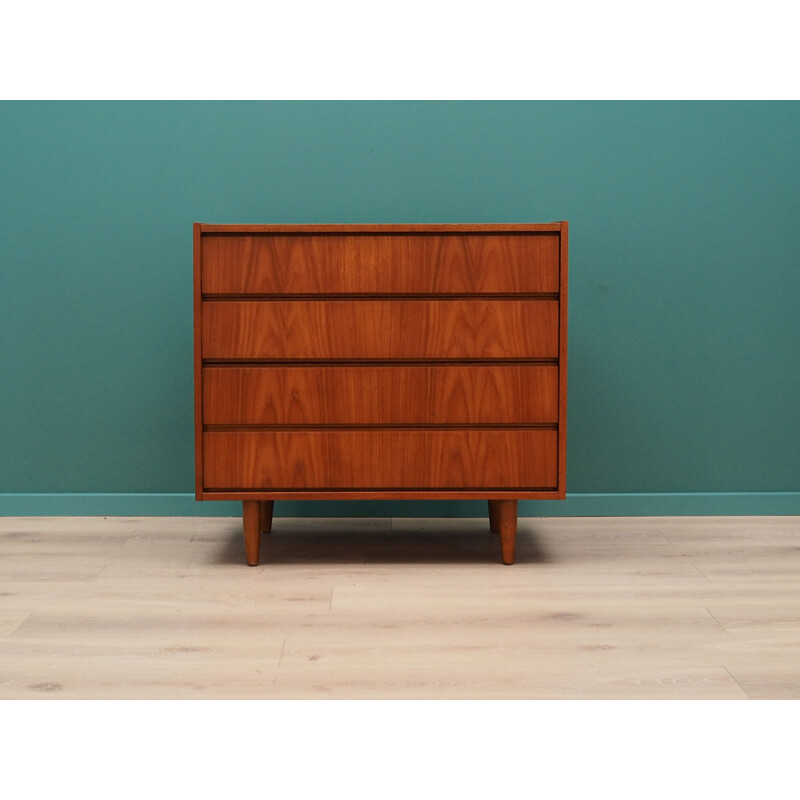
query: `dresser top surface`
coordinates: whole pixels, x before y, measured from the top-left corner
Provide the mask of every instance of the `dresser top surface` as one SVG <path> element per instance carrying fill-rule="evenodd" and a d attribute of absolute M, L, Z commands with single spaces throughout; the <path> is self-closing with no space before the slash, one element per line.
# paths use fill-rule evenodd
<path fill-rule="evenodd" d="M 277 224 L 273 225 L 259 224 L 220 224 L 194 223 L 201 233 L 254 234 L 349 234 L 354 233 L 375 234 L 440 233 L 556 233 L 566 228 L 567 222 L 553 222 L 551 223 L 460 223 L 438 224 Z"/>

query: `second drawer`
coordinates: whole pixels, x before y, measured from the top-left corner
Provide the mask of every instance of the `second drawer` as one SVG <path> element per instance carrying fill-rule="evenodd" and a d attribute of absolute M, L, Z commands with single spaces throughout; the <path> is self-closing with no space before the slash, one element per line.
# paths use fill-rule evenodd
<path fill-rule="evenodd" d="M 202 354 L 205 360 L 455 360 L 542 359 L 559 357 L 559 302 L 553 299 L 491 299 L 471 297 L 439 299 L 257 300 L 205 301 L 201 306 Z"/>
<path fill-rule="evenodd" d="M 203 371 L 203 397 L 204 423 L 214 425 L 379 425 L 426 424 L 438 425 L 556 423 L 558 419 L 558 366 L 549 364 L 504 365 L 500 364 L 434 365 L 365 365 L 206 367 Z"/>

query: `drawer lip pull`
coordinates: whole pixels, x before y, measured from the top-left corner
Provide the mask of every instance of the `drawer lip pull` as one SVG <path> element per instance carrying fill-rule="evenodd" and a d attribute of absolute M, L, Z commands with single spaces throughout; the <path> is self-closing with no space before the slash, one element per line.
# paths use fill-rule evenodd
<path fill-rule="evenodd" d="M 482 499 L 487 499 L 486 495 L 501 492 L 518 497 L 518 493 L 533 493 L 556 492 L 557 488 L 553 486 L 536 487 L 532 486 L 516 486 L 488 487 L 481 485 L 469 487 L 438 487 L 434 489 L 422 486 L 414 487 L 394 487 L 388 486 L 383 489 L 377 489 L 366 487 L 335 487 L 316 490 L 310 489 L 290 489 L 278 487 L 273 489 L 255 490 L 251 488 L 235 487 L 206 487 L 205 492 L 214 493 L 257 494 L 267 496 L 274 493 L 280 493 L 301 495 L 312 492 L 316 495 L 351 493 L 402 494 L 426 494 L 440 492 L 451 493 L 455 495 L 468 494 L 476 495 Z"/>
<path fill-rule="evenodd" d="M 312 489 L 280 489 L 258 490 L 231 488 L 227 489 L 207 488 L 203 490 L 202 499 L 209 500 L 309 500 L 317 499 L 334 500 L 340 499 L 349 500 L 452 499 L 462 500 L 515 499 L 557 500 L 565 498 L 565 493 L 554 487 L 520 487 L 486 488 L 479 487 L 467 489 L 447 488 L 440 489 L 410 488 L 356 489 L 342 488 L 316 490 Z"/>
<path fill-rule="evenodd" d="M 473 424 L 465 423 L 442 424 L 438 423 L 423 424 L 419 423 L 399 424 L 378 423 L 370 424 L 361 423 L 343 424 L 229 424 L 204 424 L 204 431 L 209 432 L 268 431 L 317 431 L 340 430 L 344 431 L 375 430 L 419 431 L 434 430 L 456 431 L 467 430 L 547 430 L 558 431 L 558 423 L 515 423 L 496 424 L 480 423 Z"/>
<path fill-rule="evenodd" d="M 405 301 L 426 300 L 445 302 L 450 301 L 490 300 L 558 300 L 560 296 L 558 292 L 524 292 L 514 293 L 504 292 L 434 293 L 430 292 L 404 293 L 397 292 L 389 293 L 284 293 L 262 294 L 251 292 L 242 292 L 238 293 L 203 293 L 201 297 L 204 302 L 240 301 L 260 301 L 315 300 L 326 301 L 371 300 L 396 300 L 401 299 Z"/>
<path fill-rule="evenodd" d="M 244 366 L 268 368 L 273 367 L 311 367 L 368 365 L 373 366 L 443 366 L 460 364 L 480 366 L 547 365 L 559 365 L 558 357 L 542 357 L 540 358 L 492 358 L 474 359 L 464 358 L 460 359 L 446 358 L 435 359 L 425 358 L 374 358 L 370 359 L 360 358 L 309 358 L 299 359 L 255 358 L 202 358 L 202 367 L 226 368 L 240 368 Z"/>

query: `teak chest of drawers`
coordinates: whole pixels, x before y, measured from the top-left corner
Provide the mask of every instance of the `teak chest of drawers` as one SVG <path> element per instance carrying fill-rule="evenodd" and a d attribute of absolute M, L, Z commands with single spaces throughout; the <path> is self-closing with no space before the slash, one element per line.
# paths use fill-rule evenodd
<path fill-rule="evenodd" d="M 196 496 L 198 500 L 242 500 L 247 564 L 258 564 L 260 533 L 271 529 L 273 502 L 280 499 L 487 498 L 491 529 L 500 533 L 503 563 L 513 563 L 519 498 L 561 499 L 565 498 L 567 306 L 567 222 L 548 224 L 347 225 L 194 225 Z"/>

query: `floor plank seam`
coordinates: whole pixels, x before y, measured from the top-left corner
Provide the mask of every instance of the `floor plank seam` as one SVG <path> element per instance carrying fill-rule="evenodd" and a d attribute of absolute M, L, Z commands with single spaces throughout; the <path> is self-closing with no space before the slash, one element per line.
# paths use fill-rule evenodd
<path fill-rule="evenodd" d="M 281 664 L 287 639 L 286 636 L 283 641 L 282 648 L 279 656 L 279 660 L 275 671 L 275 675 L 272 681 L 273 684 L 275 684 L 277 680 L 278 674 Z"/>
<path fill-rule="evenodd" d="M 741 690 L 747 699 L 752 700 L 752 696 L 744 689 L 731 672 L 727 667 L 728 666 L 723 665 L 723 667 L 739 689 Z"/>
<path fill-rule="evenodd" d="M 705 610 L 720 627 L 729 635 L 731 635 L 729 630 L 720 622 L 710 610 L 706 606 Z"/>
<path fill-rule="evenodd" d="M 701 570 L 690 556 L 689 561 L 692 565 L 704 578 L 709 584 L 714 585 L 714 583 L 702 569 Z"/>
<path fill-rule="evenodd" d="M 21 628 L 25 625 L 36 612 L 39 609 L 34 609 L 30 614 L 15 627 L 13 631 L 8 634 L 8 638 L 12 637 Z"/>

